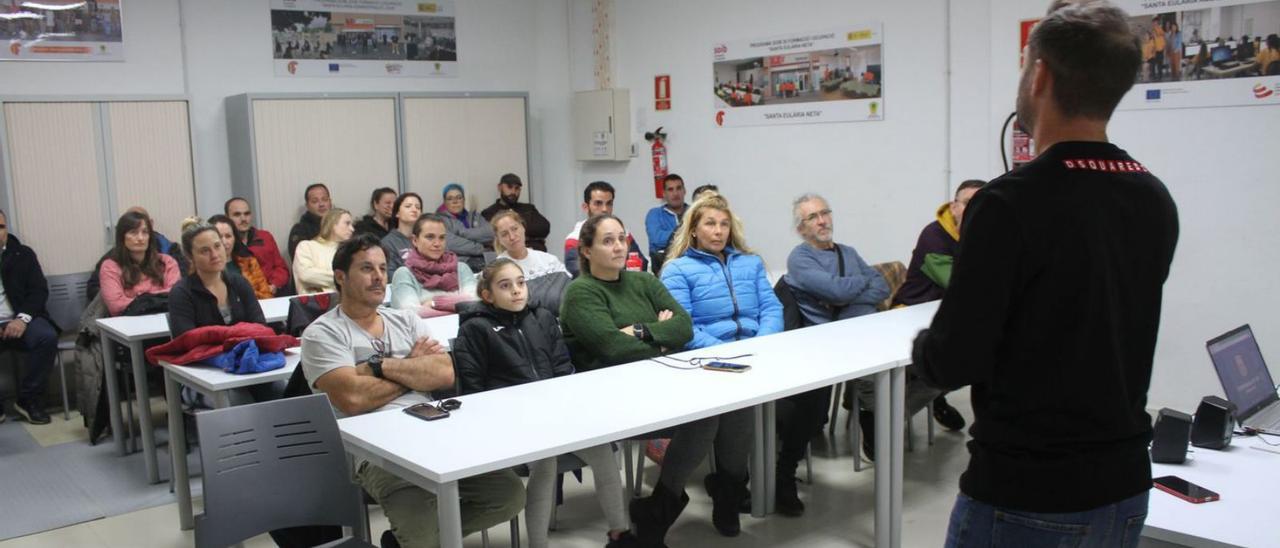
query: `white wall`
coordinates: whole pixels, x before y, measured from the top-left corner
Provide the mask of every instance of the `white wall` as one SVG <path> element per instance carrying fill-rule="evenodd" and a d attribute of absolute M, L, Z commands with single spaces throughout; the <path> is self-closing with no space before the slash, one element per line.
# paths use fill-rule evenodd
<path fill-rule="evenodd" d="M 1241 324 L 1251 323 L 1274 372 L 1280 362 L 1280 315 L 1276 311 L 1276 295 L 1280 293 L 1280 258 L 1273 251 L 1280 220 L 1273 209 L 1280 200 L 1280 188 L 1273 183 L 1280 161 L 1275 154 L 1280 109 L 1272 107 L 1233 107 L 1201 109 L 1130 111 L 1116 112 L 1109 129 L 1110 139 L 1129 152 L 1166 183 L 1179 209 L 1181 228 L 1179 244 L 1164 295 L 1164 309 L 1149 400 L 1150 408 L 1169 407 L 1192 413 L 1203 395 L 1223 393 L 1204 349 L 1205 341 Z M 971 78 L 989 82 L 989 104 L 968 109 L 955 108 L 956 127 L 985 128 L 985 133 L 973 133 L 971 147 L 984 149 L 989 174 L 1002 171 L 996 140 L 1004 118 L 1013 108 L 1017 85 L 1018 20 L 1041 17 L 1048 1 L 992 0 L 966 3 L 975 10 L 987 11 L 988 26 L 972 20 L 968 40 L 957 40 L 955 55 L 978 68 L 986 58 L 988 76 Z M 964 87 L 952 91 L 956 101 L 971 101 Z"/>
<path fill-rule="evenodd" d="M 206 216 L 221 211 L 222 204 L 231 194 L 224 98 L 241 93 L 403 91 L 509 91 L 530 93 L 531 174 L 525 191 L 541 204 L 548 189 L 545 180 L 569 179 L 570 153 L 567 147 L 567 69 L 565 35 L 567 16 L 565 0 L 462 0 L 457 3 L 461 66 L 458 78 L 278 78 L 272 68 L 268 2 L 257 0 L 130 0 L 124 7 L 126 63 L 0 63 L 0 96 L 185 94 L 190 96 L 199 213 Z M 566 211 L 554 230 L 567 232 L 571 216 Z M 367 204 L 338 204 L 363 214 Z M 369 191 L 378 186 L 394 185 L 395 181 L 369 181 Z M 496 185 L 496 180 L 470 184 Z M 171 233 L 177 227 L 160 227 Z M 183 47 L 186 53 L 184 76 Z"/>
<path fill-rule="evenodd" d="M 605 179 L 619 188 L 615 211 L 647 249 L 643 227 L 644 213 L 655 204 L 648 144 L 642 132 L 665 126 L 670 170 L 684 176 L 688 190 L 705 183 L 717 183 L 745 221 L 748 243 L 761 252 L 772 272 L 784 272 L 787 254 L 799 241 L 792 228 L 790 200 L 804 191 L 826 194 L 836 215 L 836 238 L 855 246 L 867 261 L 907 260 L 920 229 L 932 219 L 935 208 L 946 200 L 948 186 L 945 118 L 944 1 L 892 2 L 822 0 L 798 4 L 720 0 L 693 2 L 662 0 L 647 2 L 614 1 L 612 46 L 615 87 L 631 89 L 634 141 L 640 142 L 640 157 L 625 163 L 579 162 L 574 182 L 575 201 L 581 204 L 581 189 L 592 180 Z M 718 42 L 829 28 L 876 21 L 884 23 L 885 121 L 765 127 L 717 128 L 713 122 L 712 77 L 712 46 Z M 573 83 L 575 91 L 592 88 L 590 35 L 590 9 L 577 0 L 574 11 Z M 653 111 L 653 77 L 659 74 L 671 75 L 672 110 Z"/>

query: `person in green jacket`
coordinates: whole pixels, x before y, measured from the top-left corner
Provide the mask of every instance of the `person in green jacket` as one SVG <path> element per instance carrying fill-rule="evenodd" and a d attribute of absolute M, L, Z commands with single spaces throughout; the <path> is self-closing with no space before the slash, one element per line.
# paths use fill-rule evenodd
<path fill-rule="evenodd" d="M 692 322 L 688 313 L 675 301 L 661 282 L 648 272 L 625 270 L 628 248 L 627 232 L 622 222 L 609 213 L 587 219 L 577 237 L 581 274 L 567 288 L 561 307 L 562 330 L 576 370 L 584 371 L 647 359 L 683 349 L 693 336 Z M 657 484 L 650 496 L 632 500 L 630 514 L 642 547 L 662 547 L 667 532 L 689 501 L 684 485 L 709 453 L 717 436 L 751 436 L 750 423 L 742 432 L 733 421 L 722 422 L 720 416 L 714 416 L 645 435 L 641 439 L 670 438 Z M 721 533 L 731 537 L 739 532 L 722 529 Z M 723 471 L 736 476 L 735 471 Z"/>

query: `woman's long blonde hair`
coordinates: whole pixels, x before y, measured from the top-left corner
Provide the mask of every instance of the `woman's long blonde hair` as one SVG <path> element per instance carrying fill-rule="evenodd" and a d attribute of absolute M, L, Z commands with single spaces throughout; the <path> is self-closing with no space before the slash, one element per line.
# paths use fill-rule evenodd
<path fill-rule="evenodd" d="M 743 253 L 753 253 L 746 245 L 743 226 L 739 217 L 731 210 L 727 200 L 715 191 L 705 191 L 690 207 L 684 214 L 682 222 L 673 235 L 666 257 L 666 261 L 672 261 L 680 257 L 689 249 L 694 246 L 695 240 L 693 235 L 697 225 L 701 220 L 705 210 L 710 209 L 721 211 L 729 217 L 731 225 L 731 231 L 728 245 Z"/>

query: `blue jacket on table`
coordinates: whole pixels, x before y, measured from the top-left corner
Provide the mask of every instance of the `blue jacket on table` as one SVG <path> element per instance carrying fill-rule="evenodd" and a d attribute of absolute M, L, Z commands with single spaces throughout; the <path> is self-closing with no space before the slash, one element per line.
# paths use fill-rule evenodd
<path fill-rule="evenodd" d="M 727 246 L 724 251 L 726 259 L 724 263 L 714 256 L 701 250 L 691 249 L 681 256 L 665 264 L 661 271 L 661 279 L 671 295 L 692 316 L 694 337 L 684 349 L 704 348 L 722 343 L 780 332 L 784 329 L 782 307 L 771 286 L 762 259 L 757 255 L 744 253 Z"/>

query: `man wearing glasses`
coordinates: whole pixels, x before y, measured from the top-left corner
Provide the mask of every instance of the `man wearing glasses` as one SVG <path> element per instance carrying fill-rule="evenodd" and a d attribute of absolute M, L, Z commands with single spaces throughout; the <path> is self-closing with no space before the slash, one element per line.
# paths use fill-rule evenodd
<path fill-rule="evenodd" d="M 428 402 L 430 391 L 454 386 L 452 359 L 437 341 L 431 339 L 411 312 L 381 307 L 386 291 L 386 257 L 378 240 L 368 233 L 340 244 L 332 263 L 341 304 L 318 318 L 303 332 L 301 361 L 307 381 L 317 390 L 327 394 L 339 418 Z M 356 480 L 383 508 L 401 546 L 439 546 L 439 534 L 435 495 L 364 460 L 356 463 Z M 506 470 L 472 477 L 459 482 L 464 535 L 511 520 L 525 506 L 523 484 L 513 472 Z"/>

